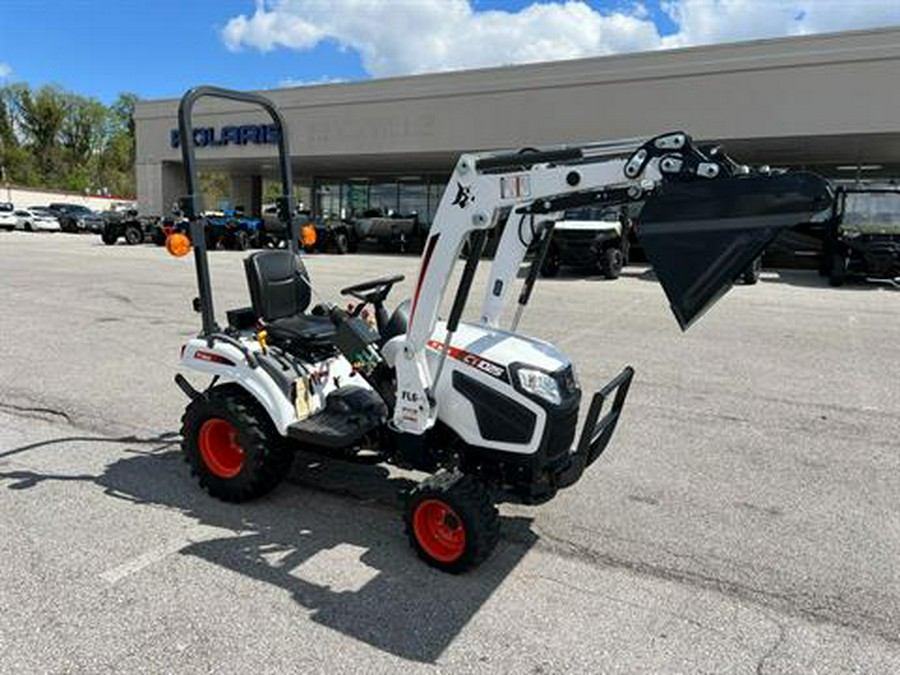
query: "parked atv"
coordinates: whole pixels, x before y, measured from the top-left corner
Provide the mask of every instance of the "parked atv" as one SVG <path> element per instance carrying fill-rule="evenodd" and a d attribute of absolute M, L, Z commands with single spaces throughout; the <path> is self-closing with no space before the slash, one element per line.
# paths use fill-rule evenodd
<path fill-rule="evenodd" d="M 214 250 L 220 245 L 229 250 L 243 251 L 249 248 L 260 248 L 264 244 L 265 228 L 262 219 L 245 217 L 240 212 L 231 209 L 223 211 L 209 213 L 206 217 L 206 227 L 207 247 Z"/>
<path fill-rule="evenodd" d="M 143 243 L 146 239 L 150 238 L 158 228 L 159 219 L 152 217 L 143 217 L 139 215 L 137 209 L 129 209 L 125 210 L 114 210 L 106 211 L 100 214 L 103 219 L 103 224 L 101 232 L 101 239 L 105 245 L 113 245 L 122 237 L 128 245 L 135 245 Z"/>

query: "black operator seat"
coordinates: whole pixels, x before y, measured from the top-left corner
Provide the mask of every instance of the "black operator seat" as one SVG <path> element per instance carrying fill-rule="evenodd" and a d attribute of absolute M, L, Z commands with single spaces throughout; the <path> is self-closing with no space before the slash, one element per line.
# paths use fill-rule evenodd
<path fill-rule="evenodd" d="M 310 306 L 311 294 L 308 274 L 300 258 L 288 249 L 260 251 L 247 257 L 244 263 L 253 309 L 258 318 L 264 321 L 269 338 L 275 343 L 322 344 L 330 342 L 335 334 L 335 326 L 328 316 L 317 316 L 303 313 Z"/>

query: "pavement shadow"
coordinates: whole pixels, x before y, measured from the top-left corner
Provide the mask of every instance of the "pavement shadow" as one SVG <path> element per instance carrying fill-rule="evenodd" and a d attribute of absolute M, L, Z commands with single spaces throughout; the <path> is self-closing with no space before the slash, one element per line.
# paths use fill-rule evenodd
<path fill-rule="evenodd" d="M 290 593 L 313 621 L 409 661 L 434 663 L 518 564 L 537 539 L 528 517 L 502 517 L 502 539 L 493 556 L 481 567 L 465 575 L 454 576 L 438 572 L 417 559 L 403 535 L 400 516 L 403 493 L 415 483 L 411 479 L 392 475 L 382 465 L 351 462 L 298 453 L 287 481 L 266 498 L 246 504 L 225 504 L 202 492 L 192 480 L 178 450 L 156 444 L 152 452 L 129 446 L 126 440 L 125 457 L 109 464 L 101 475 L 45 475 L 28 471 L 0 472 L 0 481 L 11 480 L 10 489 L 26 489 L 46 480 L 77 480 L 94 482 L 111 498 L 175 509 L 201 524 L 230 531 L 228 535 L 190 544 L 179 551 Z"/>
<path fill-rule="evenodd" d="M 863 291 L 873 291 L 881 289 L 897 290 L 898 286 L 888 281 L 869 281 L 863 278 L 850 278 L 842 285 L 836 288 L 830 285 L 827 277 L 819 274 L 817 270 L 776 269 L 774 275 L 766 274 L 762 281 L 769 283 L 780 283 L 809 288 L 819 288 L 834 292 Z"/>
<path fill-rule="evenodd" d="M 549 277 L 540 274 L 538 278 L 540 283 L 563 281 L 583 281 L 614 282 L 616 279 L 610 279 L 603 275 L 596 266 L 572 266 L 569 265 L 561 267 L 555 276 Z M 523 264 L 517 272 L 517 279 L 525 279 L 529 274 L 530 260 L 525 264 Z M 634 275 L 624 268 L 620 276 L 625 276 Z"/>
<path fill-rule="evenodd" d="M 821 275 L 814 269 L 764 268 L 758 284 L 785 284 L 807 288 L 817 288 L 834 292 L 861 291 L 870 291 L 880 289 L 894 289 L 898 288 L 887 282 L 881 283 L 862 280 L 849 279 L 843 286 L 837 288 L 830 286 L 827 277 Z M 625 270 L 622 275 L 645 281 L 657 283 L 658 279 L 652 268 L 637 268 L 632 270 Z M 734 286 L 745 286 L 739 279 Z"/>

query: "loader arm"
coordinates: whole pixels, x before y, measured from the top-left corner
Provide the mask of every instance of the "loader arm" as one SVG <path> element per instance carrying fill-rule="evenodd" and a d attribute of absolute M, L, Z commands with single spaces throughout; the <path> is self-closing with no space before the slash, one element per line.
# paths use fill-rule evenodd
<path fill-rule="evenodd" d="M 438 207 L 425 247 L 415 288 L 408 330 L 396 363 L 397 393 L 392 426 L 402 434 L 421 435 L 436 423 L 437 407 L 433 392 L 468 295 L 486 232 L 500 224 L 503 214 L 509 214 L 491 269 L 479 320 L 495 328 L 507 303 L 511 286 L 530 247 L 563 210 L 580 206 L 662 202 L 652 221 L 641 224 L 650 233 L 648 251 L 680 325 L 684 328 L 723 293 L 737 274 L 730 276 L 732 267 L 752 253 L 751 260 L 782 227 L 802 221 L 799 212 L 821 209 L 823 180 L 817 178 L 782 189 L 774 182 L 760 184 L 745 179 L 750 172 L 717 150 L 701 152 L 686 133 L 674 132 L 643 140 L 630 140 L 518 152 L 465 154 L 460 157 Z M 463 245 L 471 234 L 473 244 L 448 319 L 440 364 L 432 375 L 424 352 L 435 329 L 440 307 Z M 738 225 L 713 228 L 718 238 L 709 254 L 726 253 L 710 259 L 695 256 L 691 263 L 711 268 L 686 272 L 665 254 L 671 236 L 685 230 L 695 235 L 681 254 L 689 258 L 692 250 L 712 242 L 709 224 L 738 219 Z M 761 226 L 740 218 L 748 185 L 759 195 L 773 195 L 774 203 L 747 202 L 772 224 L 763 235 L 749 236 L 744 232 Z M 677 221 L 690 199 L 691 185 L 722 183 L 723 188 L 713 194 L 700 192 L 712 207 L 692 220 Z M 669 227 L 668 193 L 675 194 L 672 215 L 677 226 Z M 522 293 L 518 300 L 523 306 L 531 293 Z"/>

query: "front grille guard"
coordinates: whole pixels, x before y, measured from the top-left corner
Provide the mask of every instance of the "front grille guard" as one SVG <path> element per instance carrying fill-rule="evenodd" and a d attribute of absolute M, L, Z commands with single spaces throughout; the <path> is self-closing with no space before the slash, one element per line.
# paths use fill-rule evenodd
<path fill-rule="evenodd" d="M 586 468 L 597 460 L 609 444 L 618 422 L 634 375 L 634 369 L 627 365 L 622 372 L 594 394 L 576 449 L 570 454 L 570 464 L 557 475 L 556 488 L 565 488 L 578 481 Z M 606 400 L 615 392 L 611 409 L 601 417 Z"/>

